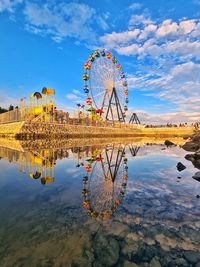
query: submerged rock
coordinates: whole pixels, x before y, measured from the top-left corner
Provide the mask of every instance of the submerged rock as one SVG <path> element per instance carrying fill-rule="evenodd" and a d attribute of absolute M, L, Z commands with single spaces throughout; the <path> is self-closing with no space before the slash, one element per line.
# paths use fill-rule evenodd
<path fill-rule="evenodd" d="M 113 221 L 112 226 L 109 230 L 109 234 L 114 236 L 121 237 L 125 237 L 130 231 L 129 227 L 126 225 L 122 223 L 118 222 L 114 222 Z"/>
<path fill-rule="evenodd" d="M 200 182 L 200 172 L 199 172 L 195 173 L 195 174 L 192 178 Z"/>
<path fill-rule="evenodd" d="M 190 161 L 194 161 L 194 154 L 187 154 L 185 157 L 185 159 Z"/>
<path fill-rule="evenodd" d="M 200 147 L 200 144 L 196 143 L 192 141 L 190 142 L 186 142 L 182 147 L 184 150 L 193 152 L 197 151 Z"/>
<path fill-rule="evenodd" d="M 186 267 L 191 266 L 187 264 L 189 263 L 183 258 L 178 258 L 180 257 L 176 258 L 173 262 L 175 266 Z"/>
<path fill-rule="evenodd" d="M 186 166 L 184 165 L 180 162 L 178 162 L 177 166 L 177 170 L 180 172 L 184 170 L 185 168 L 186 170 Z"/>
<path fill-rule="evenodd" d="M 125 267 L 138 267 L 140 266 L 136 264 L 136 263 L 128 261 L 125 261 L 124 265 L 122 266 Z"/>
<path fill-rule="evenodd" d="M 172 142 L 168 140 L 165 140 L 164 144 L 167 146 L 174 146 L 176 145 Z"/>
<path fill-rule="evenodd" d="M 103 266 L 107 267 L 112 266 L 116 264 L 119 258 L 119 246 L 118 242 L 114 238 L 108 237 L 107 237 L 104 235 L 99 233 L 95 236 L 94 241 L 94 253 L 96 261 L 95 266 Z"/>
<path fill-rule="evenodd" d="M 187 261 L 188 261 L 194 264 L 194 263 L 198 263 L 196 262 L 200 261 L 200 256 L 199 252 L 195 251 L 185 251 L 184 254 L 185 257 Z"/>
<path fill-rule="evenodd" d="M 150 267 L 161 267 L 160 261 L 156 258 L 158 257 L 154 257 L 151 261 L 150 263 Z"/>
<path fill-rule="evenodd" d="M 192 138 L 193 142 L 199 142 L 200 144 L 200 135 L 196 135 Z"/>
<path fill-rule="evenodd" d="M 191 154 L 187 154 L 185 157 L 185 159 L 189 160 L 190 161 L 191 161 L 195 168 L 196 168 L 200 169 L 200 153 L 199 152 L 197 153 Z"/>

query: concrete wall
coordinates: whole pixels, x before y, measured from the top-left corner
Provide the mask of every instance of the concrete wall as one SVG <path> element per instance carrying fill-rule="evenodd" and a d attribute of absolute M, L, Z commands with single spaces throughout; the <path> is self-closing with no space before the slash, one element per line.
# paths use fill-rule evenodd
<path fill-rule="evenodd" d="M 107 137 L 124 137 L 145 136 L 156 137 L 154 136 L 163 137 L 171 137 L 175 136 L 179 137 L 189 136 L 193 134 L 194 128 L 192 127 L 173 127 L 169 128 L 165 127 L 161 128 L 147 128 L 139 127 L 131 128 L 125 125 L 120 128 L 104 127 L 97 127 L 78 125 L 54 124 L 35 123 L 21 122 L 15 122 L 17 123 L 1 124 L 0 127 L 0 136 L 7 137 L 15 137 L 19 139 L 28 139 L 35 138 L 33 139 L 44 138 L 74 138 Z"/>
<path fill-rule="evenodd" d="M 47 138 L 45 137 L 56 138 L 60 137 L 65 138 L 69 138 L 73 137 L 74 138 L 97 137 L 101 137 L 124 136 L 128 136 L 139 135 L 141 131 L 140 129 L 133 129 L 105 127 L 98 127 L 78 125 L 57 124 L 53 124 L 29 123 L 25 123 L 18 134 L 17 132 L 16 136 L 19 138 L 28 138 L 32 137 L 37 138 Z"/>
<path fill-rule="evenodd" d="M 0 124 L 0 136 L 5 137 L 15 137 L 16 134 L 21 132 L 24 124 L 24 122 L 15 122 L 11 123 L 5 124 Z"/>

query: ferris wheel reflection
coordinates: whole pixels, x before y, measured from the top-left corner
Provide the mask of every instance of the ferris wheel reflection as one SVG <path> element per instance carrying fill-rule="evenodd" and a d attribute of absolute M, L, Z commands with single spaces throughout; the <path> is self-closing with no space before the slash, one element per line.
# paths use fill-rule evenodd
<path fill-rule="evenodd" d="M 102 221 L 108 219 L 117 211 L 118 207 L 122 204 L 124 196 L 125 196 L 128 178 L 128 160 L 126 157 L 125 146 L 121 145 L 109 145 L 102 149 L 95 148 L 91 150 L 86 161 L 88 163 L 85 167 L 85 175 L 83 178 L 83 187 L 82 191 L 83 201 L 83 208 L 87 210 L 87 214 L 93 219 Z"/>

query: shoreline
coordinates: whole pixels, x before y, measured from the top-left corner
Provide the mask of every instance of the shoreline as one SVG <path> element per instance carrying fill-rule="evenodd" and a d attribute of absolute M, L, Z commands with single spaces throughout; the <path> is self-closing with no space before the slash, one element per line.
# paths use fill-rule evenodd
<path fill-rule="evenodd" d="M 194 134 L 194 127 L 168 127 L 146 128 L 144 126 L 135 124 L 136 125 L 120 125 L 113 127 L 91 126 L 79 125 L 59 124 L 55 124 L 23 122 L 16 122 L 14 123 L 0 124 L 0 137 L 7 138 L 11 137 L 20 140 L 52 139 L 58 138 L 62 139 L 75 138 L 112 138 L 135 137 L 159 137 L 168 138 L 179 137 L 188 138 Z"/>

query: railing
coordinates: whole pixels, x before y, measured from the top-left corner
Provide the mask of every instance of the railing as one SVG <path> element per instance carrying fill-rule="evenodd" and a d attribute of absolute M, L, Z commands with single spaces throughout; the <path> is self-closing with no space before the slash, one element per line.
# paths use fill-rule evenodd
<path fill-rule="evenodd" d="M 22 114 L 19 109 L 15 109 L 15 110 L 10 111 L 0 114 L 0 124 L 10 123 L 15 122 L 23 121 L 24 118 L 23 118 Z"/>
<path fill-rule="evenodd" d="M 55 113 L 53 116 L 49 116 L 49 121 L 45 121 L 45 119 L 44 114 L 38 115 L 31 114 L 30 110 L 29 109 L 19 110 L 21 109 L 17 109 L 10 111 L 0 114 L 0 124 L 4 124 L 9 123 L 25 121 L 30 123 L 34 122 L 38 122 L 40 119 L 42 123 L 64 125 L 62 124 L 69 125 L 80 126 L 101 127 L 117 128 L 128 129 L 134 129 L 150 128 L 148 129 L 155 128 L 162 128 L 164 129 L 173 127 L 185 129 L 193 127 L 194 128 L 198 128 L 199 125 L 195 124 L 191 125 L 186 125 L 184 124 L 183 126 L 177 125 L 150 125 L 134 124 L 124 123 L 104 121 L 97 121 L 92 119 L 88 117 L 76 118 L 70 118 L 69 116 L 65 117 L 58 118 Z"/>
<path fill-rule="evenodd" d="M 53 116 L 49 122 L 43 122 L 46 123 L 51 123 L 63 125 L 64 124 L 68 125 L 85 126 L 102 127 L 123 128 L 141 128 L 141 124 L 140 126 L 128 124 L 124 124 L 116 122 L 114 123 L 106 121 L 97 121 L 87 118 L 68 118 L 61 120 L 56 120 L 56 116 Z M 32 117 L 30 117 L 30 113 L 28 109 L 27 110 L 22 112 L 19 108 L 14 110 L 10 111 L 0 114 L 0 124 L 3 124 L 17 122 L 23 121 L 36 122 L 38 121 L 37 118 L 42 120 L 44 119 L 40 116 L 36 116 L 32 115 Z"/>

